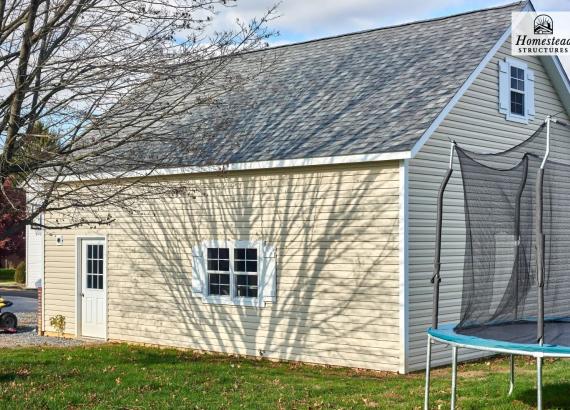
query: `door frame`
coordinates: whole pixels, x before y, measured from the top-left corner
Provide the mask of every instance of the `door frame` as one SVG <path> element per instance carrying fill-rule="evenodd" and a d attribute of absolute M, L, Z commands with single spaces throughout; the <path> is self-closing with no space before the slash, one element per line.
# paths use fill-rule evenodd
<path fill-rule="evenodd" d="M 108 340 L 108 282 L 107 278 L 108 268 L 108 244 L 107 235 L 101 234 L 94 234 L 90 235 L 76 235 L 75 240 L 75 288 L 76 292 L 75 303 L 75 310 L 76 314 L 75 320 L 76 324 L 75 333 L 76 337 L 82 337 L 82 299 L 81 295 L 82 291 L 82 262 L 83 240 L 99 240 L 104 242 L 104 277 L 105 309 L 105 319 L 104 336 L 100 339 Z"/>

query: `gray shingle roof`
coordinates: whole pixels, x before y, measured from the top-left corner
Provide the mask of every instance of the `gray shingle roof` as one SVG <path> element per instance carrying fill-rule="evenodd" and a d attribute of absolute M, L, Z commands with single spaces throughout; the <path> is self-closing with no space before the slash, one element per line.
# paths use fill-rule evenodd
<path fill-rule="evenodd" d="M 524 2 L 438 19 L 373 30 L 269 49 L 251 54 L 275 57 L 274 65 L 244 89 L 232 93 L 225 98 L 230 106 L 233 101 L 253 101 L 252 105 L 231 118 L 210 142 L 209 154 L 197 162 L 241 162 L 322 157 L 357 154 L 372 154 L 410 150 L 510 25 L 512 11 L 520 10 Z M 239 146 L 223 144 L 233 132 L 244 136 Z M 202 112 L 204 120 L 208 121 L 208 112 Z M 197 163 L 195 158 L 186 163 Z"/>

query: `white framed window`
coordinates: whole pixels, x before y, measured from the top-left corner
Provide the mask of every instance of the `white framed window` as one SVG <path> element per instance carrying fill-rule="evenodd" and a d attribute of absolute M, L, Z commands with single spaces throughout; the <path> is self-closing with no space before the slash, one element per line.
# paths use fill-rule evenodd
<path fill-rule="evenodd" d="M 535 112 L 534 89 L 534 73 L 525 62 L 508 57 L 503 61 L 499 61 L 499 111 L 505 115 L 506 120 L 527 124 L 534 118 Z"/>
<path fill-rule="evenodd" d="M 258 290 L 258 269 L 260 264 L 258 262 L 258 247 L 248 248 L 234 248 L 234 257 L 233 264 L 235 283 L 235 292 L 237 297 L 242 297 L 257 298 Z"/>
<path fill-rule="evenodd" d="M 231 286 L 230 255 L 230 249 L 226 247 L 208 247 L 206 250 L 206 265 L 208 288 L 208 295 L 217 296 L 230 296 L 231 292 Z"/>
<path fill-rule="evenodd" d="M 276 294 L 275 252 L 273 247 L 260 241 L 240 240 L 207 240 L 193 247 L 192 252 L 192 293 L 201 297 L 205 303 L 240 305 L 247 306 L 264 306 L 266 302 L 274 302 Z"/>

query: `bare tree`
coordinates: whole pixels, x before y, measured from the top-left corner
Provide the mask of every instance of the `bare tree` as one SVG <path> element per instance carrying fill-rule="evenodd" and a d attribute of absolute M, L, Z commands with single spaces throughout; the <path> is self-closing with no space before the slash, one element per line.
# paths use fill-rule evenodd
<path fill-rule="evenodd" d="M 265 46 L 267 38 L 273 33 L 266 27 L 275 10 L 247 23 L 236 22 L 235 29 L 214 33 L 211 28 L 220 8 L 233 6 L 222 0 L 0 0 L 0 188 L 8 180 L 14 180 L 23 188 L 34 206 L 21 223 L 43 224 L 47 228 L 109 223 L 113 218 L 111 214 L 94 212 L 74 218 L 76 209 L 97 209 L 100 205 L 126 207 L 149 190 L 132 189 L 135 184 L 158 168 L 181 163 L 183 157 L 199 162 L 210 138 L 236 108 L 224 105 L 223 96 L 246 83 L 264 68 L 259 63 L 256 70 L 244 70 L 240 59 L 249 58 L 248 67 L 252 67 L 252 53 L 245 53 Z M 70 214 L 53 224 L 39 222 L 38 215 L 47 211 Z M 212 107 L 218 111 L 217 122 L 198 115 L 207 111 L 211 117 Z M 2 192 L 4 204 L 15 209 L 21 205 L 10 202 L 6 193 Z M 46 135 L 55 136 L 56 142 L 45 143 Z M 35 143 L 33 139 L 43 139 L 44 143 Z M 39 122 L 43 131 L 37 132 Z"/>

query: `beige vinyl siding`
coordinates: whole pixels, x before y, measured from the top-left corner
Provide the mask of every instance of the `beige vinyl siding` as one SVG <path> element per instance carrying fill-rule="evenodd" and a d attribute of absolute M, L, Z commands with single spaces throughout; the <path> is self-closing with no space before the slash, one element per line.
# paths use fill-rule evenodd
<path fill-rule="evenodd" d="M 430 282 L 433 266 L 437 192 L 449 163 L 450 140 L 456 140 L 459 144 L 480 152 L 493 152 L 505 149 L 529 137 L 538 127 L 547 115 L 564 111 L 561 103 L 540 61 L 534 57 L 522 58 L 535 73 L 535 100 L 536 118 L 527 125 L 506 121 L 505 116 L 498 111 L 498 61 L 510 55 L 510 41 L 507 41 L 489 63 L 416 157 L 410 161 L 409 187 L 409 275 L 410 291 L 408 371 L 425 367 L 426 328 L 431 325 L 432 289 Z M 463 195 L 456 158 L 454 175 L 450 181 L 445 194 L 442 245 L 442 275 L 440 310 L 440 323 L 457 323 L 460 313 L 464 242 Z M 570 161 L 570 132 L 563 135 L 554 135 L 551 155 L 559 160 Z M 451 350 L 440 345 L 434 351 L 434 364 L 439 365 L 450 362 Z M 475 357 L 473 352 L 466 352 L 462 358 Z M 568 121 L 564 112 L 557 117 Z"/>
<path fill-rule="evenodd" d="M 114 214 L 117 219 L 111 226 L 90 231 L 81 229 L 50 233 L 64 235 L 64 246 L 56 246 L 54 236 L 46 236 L 45 318 L 61 313 L 67 317 L 68 333 L 75 333 L 75 235 L 97 233 L 108 237 L 108 338 L 117 340 L 174 346 L 330 364 L 397 371 L 400 364 L 399 291 L 400 167 L 396 161 L 371 164 L 315 167 L 284 170 L 254 171 L 174 177 L 169 181 L 187 180 L 191 188 L 185 195 L 140 203 L 134 215 Z M 277 301 L 262 308 L 206 304 L 191 292 L 191 246 L 206 239 L 259 239 L 275 246 L 277 262 Z"/>
<path fill-rule="evenodd" d="M 74 237 L 68 231 L 64 236 L 64 246 L 57 246 L 55 236 L 56 232 L 46 230 L 44 240 L 44 271 L 43 292 L 44 304 L 43 319 L 44 330 L 55 331 L 49 327 L 49 319 L 54 316 L 60 314 L 65 316 L 66 320 L 65 334 L 76 334 L 76 323 L 75 310 L 76 296 L 75 269 L 75 256 Z M 46 214 L 46 224 L 50 220 Z"/>

